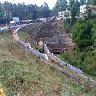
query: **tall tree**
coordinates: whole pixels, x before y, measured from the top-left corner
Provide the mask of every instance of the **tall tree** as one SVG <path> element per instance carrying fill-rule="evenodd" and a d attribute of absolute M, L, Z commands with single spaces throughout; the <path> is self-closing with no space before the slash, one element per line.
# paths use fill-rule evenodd
<path fill-rule="evenodd" d="M 68 2 L 66 1 L 68 0 L 57 0 L 56 4 L 55 5 L 52 10 L 53 14 L 54 15 L 58 15 L 58 12 L 61 11 L 65 11 L 67 7 Z"/>
<path fill-rule="evenodd" d="M 57 16 L 59 11 L 59 10 L 55 5 L 52 10 L 52 14 L 53 16 Z"/>
<path fill-rule="evenodd" d="M 4 8 L 7 21 L 10 21 L 12 18 L 12 14 L 11 7 L 12 9 L 12 4 L 7 1 L 7 3 L 5 0 L 4 4 Z"/>
<path fill-rule="evenodd" d="M 93 0 L 87 0 L 87 4 L 90 5 L 88 4 L 92 4 Z"/>
<path fill-rule="evenodd" d="M 56 6 L 59 10 L 60 11 L 65 11 L 67 7 L 67 0 L 57 0 Z"/>
<path fill-rule="evenodd" d="M 92 23 L 88 20 L 79 20 L 74 26 L 72 30 L 72 34 L 73 40 L 78 47 L 79 48 L 82 50 L 83 49 L 93 44 L 94 43 L 92 37 L 93 32 L 92 34 L 93 30 L 92 32 Z"/>
<path fill-rule="evenodd" d="M 87 4 L 86 9 L 86 13 L 85 11 L 86 16 L 84 17 L 91 18 L 92 16 L 92 10 L 91 9 Z"/>
<path fill-rule="evenodd" d="M 75 21 L 75 17 L 79 15 L 79 12 L 80 8 L 79 10 L 80 4 L 78 0 L 74 1 L 76 0 L 69 0 L 69 8 L 71 12 L 71 24 L 73 25 Z"/>
<path fill-rule="evenodd" d="M 80 5 L 85 5 L 86 4 L 86 0 L 80 0 Z"/>
<path fill-rule="evenodd" d="M 0 2 L 0 19 L 3 17 L 4 13 L 4 11 L 2 7 L 2 4 Z"/>
<path fill-rule="evenodd" d="M 7 20 L 8 21 L 12 20 L 12 17 L 19 17 L 21 19 L 36 19 L 40 17 L 49 17 L 51 12 L 51 10 L 49 8 L 47 3 L 45 1 L 44 5 L 40 6 L 40 7 L 36 5 L 31 4 L 27 5 L 23 3 L 13 4 L 5 1 L 3 4 L 0 4 L 0 17 L 2 17 L 2 11 L 3 13 L 2 9 L 2 5 L 3 7 L 5 12 L 5 16 Z"/>
<path fill-rule="evenodd" d="M 72 7 L 75 3 L 75 0 L 69 0 L 69 7 L 70 11 Z"/>
<path fill-rule="evenodd" d="M 96 5 L 96 0 L 93 0 L 93 4 Z"/>

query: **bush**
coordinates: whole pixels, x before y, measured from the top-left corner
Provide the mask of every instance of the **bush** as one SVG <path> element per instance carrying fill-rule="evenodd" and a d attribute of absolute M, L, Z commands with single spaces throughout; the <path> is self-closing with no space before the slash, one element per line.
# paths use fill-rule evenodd
<path fill-rule="evenodd" d="M 93 23 L 92 25 L 91 21 L 87 20 L 79 20 L 79 22 L 78 20 L 74 26 L 73 25 L 72 32 L 72 36 L 73 40 L 79 49 L 81 49 L 81 50 L 86 48 L 94 43 L 93 41 L 92 34 L 92 29 Z"/>
<path fill-rule="evenodd" d="M 68 19 L 64 20 L 64 25 L 65 31 L 69 33 L 71 29 L 72 25 L 71 27 L 71 19 L 70 18 L 66 18 Z"/>

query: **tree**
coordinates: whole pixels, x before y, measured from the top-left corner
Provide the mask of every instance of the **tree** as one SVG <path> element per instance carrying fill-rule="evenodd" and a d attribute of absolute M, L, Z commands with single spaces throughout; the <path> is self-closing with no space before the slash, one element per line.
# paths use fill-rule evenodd
<path fill-rule="evenodd" d="M 53 16 L 57 16 L 59 11 L 60 10 L 55 7 L 57 6 L 54 6 L 52 10 L 52 14 Z"/>
<path fill-rule="evenodd" d="M 96 5 L 96 0 L 93 0 L 93 4 Z"/>
<path fill-rule="evenodd" d="M 79 10 L 80 4 L 78 0 L 74 1 L 76 0 L 69 0 L 69 8 L 71 11 L 71 24 L 73 25 L 75 21 L 75 17 L 78 16 L 79 16 L 79 14 L 80 8 Z"/>
<path fill-rule="evenodd" d="M 6 1 L 2 4 L 0 4 L 0 19 L 2 17 L 2 13 L 4 10 L 5 15 L 6 25 L 11 19 L 12 21 L 12 17 L 19 17 L 21 20 L 26 19 L 33 19 L 34 20 L 41 17 L 42 19 L 42 17 L 46 17 L 46 18 L 50 16 L 51 12 L 51 10 L 49 8 L 47 3 L 45 1 L 44 5 L 40 6 L 40 7 L 36 5 L 31 4 L 27 5 L 25 3 L 21 3 L 15 4 L 16 3 L 13 4 Z M 3 10 L 2 8 L 3 5 Z"/>
<path fill-rule="evenodd" d="M 54 15 L 58 15 L 58 12 L 61 11 L 65 11 L 67 7 L 67 2 L 68 4 L 67 0 L 57 0 L 56 4 L 55 5 L 52 10 L 53 14 Z"/>
<path fill-rule="evenodd" d="M 75 2 L 76 8 L 76 16 L 79 16 L 80 12 L 80 2 L 77 0 L 76 0 L 76 4 Z"/>
<path fill-rule="evenodd" d="M 94 43 L 92 39 L 92 25 L 90 21 L 88 20 L 80 20 L 77 22 L 76 23 L 73 28 L 72 30 L 72 34 L 73 40 L 79 49 L 82 49 L 80 50 L 84 49 L 89 46 L 93 44 Z"/>
<path fill-rule="evenodd" d="M 59 11 L 65 11 L 67 7 L 67 1 L 65 0 L 57 0 L 56 4 L 56 8 L 57 7 Z"/>
<path fill-rule="evenodd" d="M 70 11 L 72 7 L 75 3 L 75 0 L 69 0 L 69 7 Z"/>
<path fill-rule="evenodd" d="M 85 5 L 86 4 L 86 0 L 80 0 L 80 5 Z"/>
<path fill-rule="evenodd" d="M 0 5 L 0 19 L 3 17 L 4 13 L 4 11 L 1 4 Z"/>
<path fill-rule="evenodd" d="M 3 6 L 4 6 L 5 13 L 7 22 L 8 24 L 8 20 L 9 22 L 12 18 L 11 7 L 12 9 L 12 4 L 7 1 L 8 2 L 5 1 Z"/>
<path fill-rule="evenodd" d="M 45 2 L 44 1 L 43 10 L 43 17 L 45 17 L 46 18 L 50 16 L 50 14 L 51 10 L 49 8 L 47 3 Z"/>
<path fill-rule="evenodd" d="M 89 5 L 92 4 L 93 0 L 87 0 L 87 2 L 85 2 Z"/>
<path fill-rule="evenodd" d="M 92 10 L 87 4 L 86 9 L 86 13 L 85 11 L 86 16 L 84 16 L 88 18 L 88 19 L 92 17 Z"/>

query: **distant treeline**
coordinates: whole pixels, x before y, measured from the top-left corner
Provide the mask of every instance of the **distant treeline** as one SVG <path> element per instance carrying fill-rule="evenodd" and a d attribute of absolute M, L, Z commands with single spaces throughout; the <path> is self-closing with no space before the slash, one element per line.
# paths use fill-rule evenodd
<path fill-rule="evenodd" d="M 2 3 L 0 3 L 0 20 L 3 16 L 3 18 L 7 18 L 8 21 L 13 19 L 11 18 L 14 17 L 18 17 L 22 20 L 23 19 L 33 19 L 33 20 L 37 18 L 41 18 L 45 17 L 46 18 L 50 16 L 51 16 L 51 9 L 49 8 L 47 3 L 46 2 L 42 5 L 40 7 L 36 5 L 31 4 L 27 5 L 25 3 L 19 4 L 21 3 L 15 4 L 16 3 L 13 4 L 9 2 L 4 1 L 6 2 Z"/>
<path fill-rule="evenodd" d="M 52 10 L 49 8 L 47 3 L 45 1 L 43 5 L 39 6 L 31 4 L 26 5 L 25 3 L 20 4 L 20 3 L 17 4 L 13 3 L 15 4 L 8 2 L 0 3 L 0 18 L 1 20 L 3 16 L 3 21 L 8 21 L 12 20 L 12 17 L 19 17 L 21 20 L 28 19 L 34 20 L 38 18 L 44 18 L 44 17 L 46 18 L 52 16 L 57 16 L 59 11 L 65 11 L 66 9 L 70 11 L 71 13 L 71 22 L 73 25 L 75 21 L 75 17 L 78 16 L 79 16 L 80 8 L 81 5 L 89 4 L 90 5 L 96 5 L 96 0 L 86 0 L 88 1 L 84 0 L 57 0 L 56 4 L 55 5 Z"/>

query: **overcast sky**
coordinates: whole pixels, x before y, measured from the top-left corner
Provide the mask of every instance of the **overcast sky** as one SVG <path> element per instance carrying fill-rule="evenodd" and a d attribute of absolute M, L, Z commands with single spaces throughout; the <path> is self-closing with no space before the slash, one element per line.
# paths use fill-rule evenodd
<path fill-rule="evenodd" d="M 37 6 L 43 5 L 44 2 L 47 2 L 49 7 L 52 9 L 53 7 L 53 5 L 54 7 L 57 0 L 0 0 L 0 2 L 8 1 L 12 3 L 23 3 L 24 2 L 26 4 L 34 4 L 39 5 Z"/>

